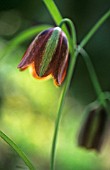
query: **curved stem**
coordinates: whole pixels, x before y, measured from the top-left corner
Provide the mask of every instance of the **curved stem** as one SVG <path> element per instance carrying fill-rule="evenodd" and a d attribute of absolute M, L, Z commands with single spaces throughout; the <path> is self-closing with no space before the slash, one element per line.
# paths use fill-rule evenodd
<path fill-rule="evenodd" d="M 89 32 L 84 38 L 81 42 L 80 45 L 80 47 L 84 47 L 88 42 L 91 38 L 96 32 L 100 27 L 110 16 L 110 8 L 99 20 L 93 27 Z"/>
<path fill-rule="evenodd" d="M 100 104 L 102 104 L 106 109 L 106 106 L 105 97 L 102 89 L 98 80 L 94 67 L 88 54 L 82 47 L 81 49 L 79 45 L 79 50 L 78 50 L 82 56 L 84 60 L 90 76 L 92 84 L 93 84 L 95 91 L 100 102 Z"/>
<path fill-rule="evenodd" d="M 52 145 L 51 156 L 51 170 L 55 169 L 54 168 L 55 157 L 56 145 L 58 133 L 59 126 L 61 118 L 62 108 L 63 110 L 64 101 L 66 94 L 69 88 L 70 84 L 74 69 L 77 57 L 77 50 L 75 53 L 74 48 L 70 48 L 73 50 L 70 53 L 71 55 L 69 68 L 65 84 L 63 89 L 61 95 L 58 108 L 56 121 L 55 126 L 54 132 Z M 66 21 L 69 25 L 71 30 L 72 37 L 71 42 L 71 44 L 68 44 L 72 47 L 75 46 L 76 48 L 76 34 L 74 26 L 72 23 L 72 21 L 68 19 L 64 19 L 63 21 L 62 19 L 62 23 L 61 21 L 60 28 Z"/>
<path fill-rule="evenodd" d="M 0 132 L 0 137 L 13 148 L 16 152 L 22 159 L 28 167 L 30 170 L 35 170 L 35 169 L 32 164 L 24 153 L 12 140 L 1 131 Z"/>
<path fill-rule="evenodd" d="M 59 27 L 63 27 L 61 26 L 67 22 L 69 24 L 71 31 L 72 36 L 71 39 L 73 41 L 70 42 L 72 46 L 73 44 L 74 49 L 76 49 L 76 34 L 75 27 L 73 23 L 70 19 L 66 18 L 64 18 L 59 25 Z"/>

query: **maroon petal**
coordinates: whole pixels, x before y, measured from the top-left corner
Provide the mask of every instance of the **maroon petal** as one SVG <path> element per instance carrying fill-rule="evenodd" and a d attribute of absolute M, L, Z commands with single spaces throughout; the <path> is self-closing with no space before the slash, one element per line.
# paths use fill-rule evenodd
<path fill-rule="evenodd" d="M 55 77 L 55 82 L 57 85 L 61 85 L 64 80 L 64 77 L 65 79 L 68 63 L 68 48 L 67 39 L 62 31 L 61 36 L 59 40 L 58 46 L 56 52 L 54 56 L 56 58 L 54 62 L 53 61 L 53 66 L 55 61 L 55 66 L 53 68 L 53 72 L 52 72 L 54 79 Z"/>
<path fill-rule="evenodd" d="M 24 55 L 19 65 L 18 64 L 18 68 L 20 68 L 20 70 L 24 70 L 26 68 L 31 64 L 34 62 L 34 63 L 38 63 L 36 65 L 37 68 L 41 60 L 41 53 L 43 53 L 44 46 L 46 43 L 48 38 L 51 34 L 52 30 L 52 28 L 47 30 L 45 31 L 44 31 L 37 36 L 36 37 L 30 45 Z M 38 70 L 38 68 L 35 69 Z"/>
<path fill-rule="evenodd" d="M 58 70 L 58 76 L 56 80 L 57 80 L 58 84 L 60 84 L 61 85 L 65 78 L 67 70 L 68 62 L 68 50 L 67 46 L 68 48 L 67 40 L 64 36 L 63 38 L 61 50 L 60 58 Z"/>
<path fill-rule="evenodd" d="M 104 108 L 100 106 L 101 107 L 94 108 L 88 112 L 88 115 L 82 127 L 81 126 L 81 130 L 78 138 L 78 143 L 79 145 L 88 149 L 94 149 L 98 151 L 101 149 L 101 145 L 102 145 L 104 139 L 104 135 L 107 123 L 108 116 L 106 111 L 105 108 Z"/>

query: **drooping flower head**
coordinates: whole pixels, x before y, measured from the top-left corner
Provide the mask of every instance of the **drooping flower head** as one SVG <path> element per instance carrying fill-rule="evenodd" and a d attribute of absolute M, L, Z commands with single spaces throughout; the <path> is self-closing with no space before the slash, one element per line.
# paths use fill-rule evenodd
<path fill-rule="evenodd" d="M 78 142 L 79 146 L 86 147 L 84 148 L 90 149 L 94 149 L 98 151 L 100 150 L 104 139 L 104 135 L 106 127 L 108 116 L 106 110 L 101 106 L 97 106 L 99 107 L 93 108 L 89 111 L 84 123 L 83 122 L 83 126 L 81 127 L 78 139 Z"/>
<path fill-rule="evenodd" d="M 24 55 L 18 67 L 21 70 L 23 70 L 29 67 L 31 68 L 31 71 L 34 77 L 40 79 L 47 77 L 51 75 L 54 79 L 56 85 L 61 85 L 65 78 L 68 62 L 68 42 L 65 34 L 61 29 L 60 27 L 54 27 L 56 28 L 51 28 L 42 32 L 37 36 L 36 37 L 30 45 Z"/>

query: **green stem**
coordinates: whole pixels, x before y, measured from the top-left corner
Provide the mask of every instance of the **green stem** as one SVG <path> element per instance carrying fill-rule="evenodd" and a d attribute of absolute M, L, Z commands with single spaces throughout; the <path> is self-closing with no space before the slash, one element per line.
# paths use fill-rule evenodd
<path fill-rule="evenodd" d="M 5 142 L 6 140 L 6 144 L 7 142 L 16 152 L 22 159 L 23 160 L 30 170 L 35 170 L 35 169 L 32 164 L 24 153 L 23 151 L 22 153 L 22 151 L 12 140 L 1 131 L 0 132 L 0 136 Z"/>
<path fill-rule="evenodd" d="M 66 18 L 64 18 L 59 25 L 59 27 L 63 27 L 61 26 L 67 22 L 69 24 L 71 31 L 72 36 L 71 34 L 71 39 L 72 41 L 68 44 L 72 44 L 70 45 L 75 48 L 73 49 L 76 49 L 76 36 L 75 27 L 73 23 L 70 19 Z M 72 46 L 72 45 L 73 45 L 74 46 Z"/>
<path fill-rule="evenodd" d="M 69 88 L 70 84 L 74 69 L 76 61 L 77 55 L 77 50 L 75 53 L 74 49 L 76 48 L 70 48 L 73 50 L 70 52 L 71 55 L 69 68 L 65 84 L 61 94 L 61 97 L 59 103 L 58 109 L 56 122 L 54 132 L 52 145 L 51 156 L 51 170 L 55 169 L 54 168 L 55 157 L 56 141 L 57 143 L 58 130 L 61 118 L 62 108 L 63 110 L 64 101 L 66 94 Z M 72 46 L 76 47 L 76 34 L 74 26 L 71 20 L 69 19 L 63 19 L 59 26 L 61 27 L 66 21 L 69 25 L 71 30 L 72 37 L 70 43 L 72 44 L 68 44 L 72 47 L 74 47 Z"/>
<path fill-rule="evenodd" d="M 98 80 L 94 67 L 90 58 L 87 52 L 82 48 L 80 50 L 80 45 L 78 48 L 79 50 L 78 50 L 82 56 L 84 60 L 90 76 L 91 80 L 92 83 L 98 98 L 100 102 L 100 104 L 101 104 L 106 108 L 105 96 Z"/>
<path fill-rule="evenodd" d="M 84 47 L 88 42 L 94 34 L 95 32 L 96 34 L 96 32 L 100 27 L 110 16 L 110 8 L 99 20 L 89 32 L 84 38 L 81 42 L 80 45 L 80 47 Z"/>
<path fill-rule="evenodd" d="M 62 90 L 62 93 L 61 94 L 58 108 L 56 121 L 55 126 L 53 138 L 53 140 L 51 154 L 51 170 L 55 169 L 54 168 L 55 154 L 57 139 L 59 126 L 61 118 L 61 115 L 64 103 L 64 100 L 70 85 L 71 79 L 73 74 L 74 68 L 76 61 L 77 57 L 77 53 L 73 53 L 71 57 L 70 62 L 68 73 L 64 87 Z"/>

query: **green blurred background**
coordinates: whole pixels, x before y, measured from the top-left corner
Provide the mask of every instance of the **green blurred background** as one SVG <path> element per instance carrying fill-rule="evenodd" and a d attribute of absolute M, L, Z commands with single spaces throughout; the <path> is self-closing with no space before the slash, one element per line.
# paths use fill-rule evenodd
<path fill-rule="evenodd" d="M 33 38 L 32 37 L 15 50 L 12 54 L 0 59 L 0 129 L 4 131 L 7 135 L 17 143 L 20 148 L 24 151 L 34 164 L 37 170 L 48 170 L 49 168 L 50 153 L 56 115 L 60 93 L 62 88 L 56 88 L 53 84 L 53 80 L 43 81 L 39 81 L 35 79 L 30 75 L 29 70 L 21 73 L 17 68 L 23 54 L 27 46 Z M 88 151 L 77 146 L 77 136 L 83 117 L 83 113 L 86 105 L 95 100 L 96 96 L 84 63 L 80 56 L 79 56 L 69 92 L 66 98 L 59 134 L 56 161 L 56 170 L 106 170 L 110 169 L 109 152 L 110 147 L 109 132 L 107 132 L 102 150 L 99 154 L 93 151 Z M 0 55 L 1 52 L 8 42 L 22 31 L 37 25 L 44 24 L 51 24 L 55 25 L 45 6 L 41 0 L 0 0 Z M 55 0 L 55 2 L 62 13 L 63 17 L 68 17 L 74 21 L 77 33 L 78 44 L 90 29 L 97 21 L 110 7 L 110 0 Z M 108 19 L 102 27 L 97 32 L 85 47 L 90 55 L 102 87 L 106 91 L 110 91 L 110 19 Z M 0 138 L 0 170 L 4 170 L 27 169 L 25 165 L 15 152 L 2 140 Z"/>

